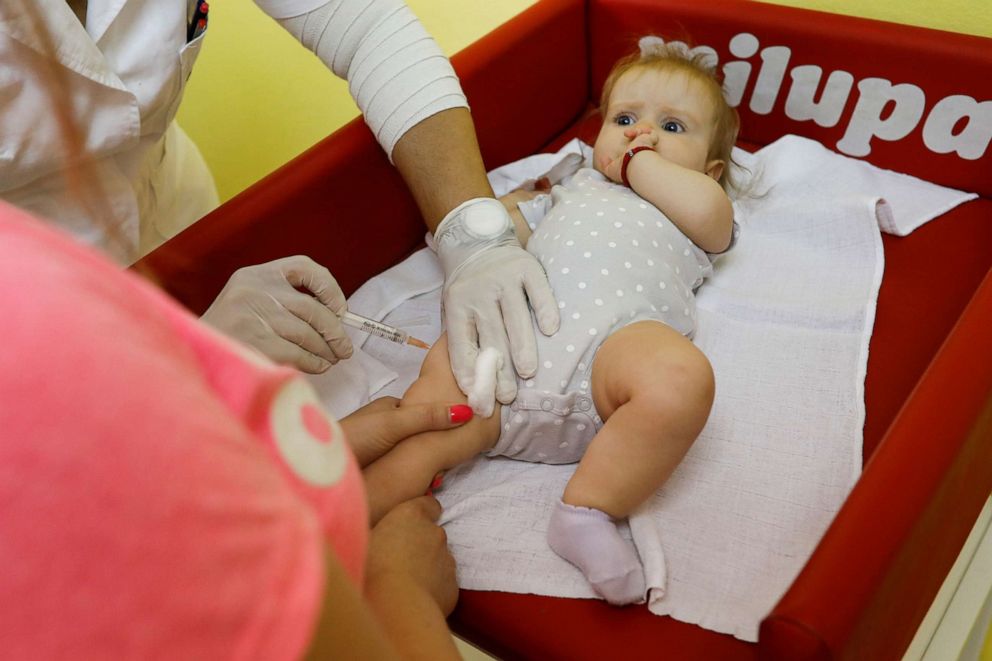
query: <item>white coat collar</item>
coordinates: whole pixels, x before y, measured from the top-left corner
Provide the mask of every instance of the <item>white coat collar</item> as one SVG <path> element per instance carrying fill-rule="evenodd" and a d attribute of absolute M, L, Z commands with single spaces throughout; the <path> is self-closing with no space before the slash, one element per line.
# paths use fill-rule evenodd
<path fill-rule="evenodd" d="M 54 57 L 60 64 L 98 83 L 123 91 L 128 91 L 120 79 L 107 65 L 104 55 L 96 45 L 94 37 L 87 32 L 65 0 L 35 0 L 37 13 L 52 41 L 51 45 L 44 44 L 28 15 L 14 12 L 10 20 L 0 21 L 0 30 L 11 38 L 40 53 L 51 56 L 50 49 L 55 48 Z M 92 0 L 88 15 L 93 14 L 95 9 L 104 32 L 127 0 Z"/>
<path fill-rule="evenodd" d="M 90 35 L 94 42 L 98 42 L 120 12 L 128 0 L 89 0 L 87 12 L 86 30 Z M 153 0 L 158 3 L 164 0 Z"/>

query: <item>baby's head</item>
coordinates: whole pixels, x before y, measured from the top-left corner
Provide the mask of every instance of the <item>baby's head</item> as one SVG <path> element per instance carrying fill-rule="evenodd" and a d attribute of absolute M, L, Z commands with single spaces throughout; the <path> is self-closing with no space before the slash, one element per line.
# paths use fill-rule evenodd
<path fill-rule="evenodd" d="M 727 187 L 732 149 L 737 138 L 739 119 L 736 110 L 727 103 L 715 71 L 712 53 L 686 49 L 682 43 L 665 44 L 656 39 L 644 38 L 641 51 L 618 60 L 604 84 L 600 109 L 603 116 L 603 124 L 594 146 L 594 164 L 603 171 L 602 163 L 620 157 L 629 148 L 631 129 L 654 132 L 658 139 L 655 150 L 668 160 L 708 175 Z"/>

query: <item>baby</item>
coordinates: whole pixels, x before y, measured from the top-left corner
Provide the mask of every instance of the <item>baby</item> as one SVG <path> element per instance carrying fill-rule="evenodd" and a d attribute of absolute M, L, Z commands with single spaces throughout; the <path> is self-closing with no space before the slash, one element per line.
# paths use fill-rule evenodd
<path fill-rule="evenodd" d="M 454 431 L 422 434 L 401 443 L 387 458 L 394 468 L 379 460 L 366 476 L 380 501 L 371 504 L 375 518 L 392 504 L 423 492 L 436 474 L 481 452 L 535 462 L 579 464 L 552 514 L 547 537 L 553 551 L 579 568 L 597 593 L 614 605 L 643 601 L 646 581 L 635 547 L 618 533 L 616 521 L 626 518 L 667 480 L 704 426 L 714 397 L 714 377 L 708 360 L 689 340 L 695 325 L 694 291 L 711 271 L 713 256 L 731 248 L 736 232 L 731 203 L 723 188 L 739 123 L 736 112 L 727 104 L 706 54 L 645 37 L 640 51 L 618 61 L 605 83 L 601 108 L 604 120 L 593 150 L 593 168 L 583 168 L 532 202 L 547 211 L 533 233 L 515 204 L 536 193 L 514 192 L 502 200 L 511 210 L 519 240 L 543 263 L 561 310 L 561 330 L 550 338 L 538 332 L 539 369 L 533 378 L 520 381 L 517 399 L 488 418 L 480 417 Z M 402 403 L 461 397 L 449 367 L 444 336 L 427 355 L 418 380 L 408 390 Z"/>

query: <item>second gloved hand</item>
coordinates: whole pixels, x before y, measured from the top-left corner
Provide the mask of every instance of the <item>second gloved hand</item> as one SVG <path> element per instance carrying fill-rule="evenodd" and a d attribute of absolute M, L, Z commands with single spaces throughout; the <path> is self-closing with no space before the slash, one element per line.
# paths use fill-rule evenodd
<path fill-rule="evenodd" d="M 496 398 L 505 405 L 516 397 L 514 366 L 521 377 L 529 379 L 537 370 L 537 351 L 530 310 L 532 306 L 540 329 L 547 336 L 557 331 L 560 321 L 558 308 L 543 268 L 536 258 L 525 250 L 517 240 L 509 214 L 501 203 L 491 198 L 477 198 L 464 203 L 448 214 L 435 231 L 437 251 L 445 276 L 443 295 L 444 315 L 452 370 L 460 389 L 468 395 L 473 386 L 477 356 L 481 348 L 494 347 L 505 357 L 496 378 Z"/>
<path fill-rule="evenodd" d="M 203 315 L 202 320 L 227 335 L 255 348 L 275 362 L 290 365 L 308 373 L 322 373 L 339 360 L 352 356 L 353 346 L 337 316 L 348 308 L 343 293 L 328 270 L 307 257 L 293 256 L 258 265 L 242 268 L 234 273 L 217 298 Z"/>

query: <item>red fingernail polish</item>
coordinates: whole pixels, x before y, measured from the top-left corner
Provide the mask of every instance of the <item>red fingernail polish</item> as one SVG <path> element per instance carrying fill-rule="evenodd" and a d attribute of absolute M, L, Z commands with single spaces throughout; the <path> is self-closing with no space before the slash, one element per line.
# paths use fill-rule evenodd
<path fill-rule="evenodd" d="M 472 419 L 474 414 L 470 406 L 463 404 L 449 406 L 449 416 L 450 422 L 454 424 L 466 422 Z"/>
<path fill-rule="evenodd" d="M 444 472 L 438 472 L 434 477 L 430 485 L 425 493 L 426 496 L 434 496 L 433 492 L 440 487 L 443 481 Z"/>

